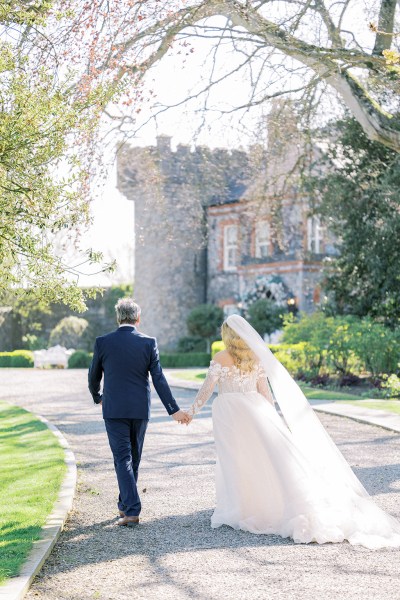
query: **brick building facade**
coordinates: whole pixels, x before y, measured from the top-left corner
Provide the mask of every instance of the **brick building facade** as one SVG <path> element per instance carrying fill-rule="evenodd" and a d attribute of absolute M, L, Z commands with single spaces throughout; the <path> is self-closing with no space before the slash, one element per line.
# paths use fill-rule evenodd
<path fill-rule="evenodd" d="M 158 337 L 161 348 L 173 348 L 180 337 L 186 335 L 186 316 L 196 305 L 207 302 L 223 306 L 226 313 L 239 312 L 252 290 L 261 288 L 261 294 L 272 297 L 281 303 L 295 304 L 300 310 L 311 311 L 319 301 L 322 259 L 335 251 L 333 241 L 316 216 L 309 217 L 311 199 L 298 192 L 299 157 L 304 155 L 305 146 L 291 111 L 286 109 L 274 120 L 270 119 L 268 125 L 269 139 L 267 152 L 256 146 L 247 151 L 212 150 L 202 147 L 193 149 L 180 145 L 172 152 L 170 138 L 161 135 L 157 140 L 157 146 L 144 148 L 126 147 L 118 154 L 118 189 L 135 203 L 135 297 L 142 307 L 142 330 Z M 277 298 L 277 286 L 284 291 L 283 297 Z"/>

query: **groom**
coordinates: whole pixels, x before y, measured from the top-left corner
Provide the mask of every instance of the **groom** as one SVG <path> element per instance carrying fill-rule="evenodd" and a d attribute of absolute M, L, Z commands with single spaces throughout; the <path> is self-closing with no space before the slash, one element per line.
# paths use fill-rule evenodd
<path fill-rule="evenodd" d="M 102 405 L 103 416 L 111 450 L 113 454 L 119 489 L 119 498 L 118 505 L 120 517 L 117 525 L 132 526 L 138 524 L 141 504 L 137 488 L 138 472 L 146 429 L 150 416 L 150 402 L 151 394 L 149 378 L 149 372 L 155 388 L 169 415 L 175 420 L 181 423 L 188 423 L 191 419 L 186 413 L 180 410 L 172 394 L 161 368 L 156 339 L 140 333 L 137 328 L 140 322 L 140 307 L 130 298 L 119 300 L 115 308 L 119 326 L 117 330 L 96 339 L 93 358 L 89 371 L 89 388 L 95 403 Z M 103 394 L 100 393 L 100 383 L 104 373 Z"/>

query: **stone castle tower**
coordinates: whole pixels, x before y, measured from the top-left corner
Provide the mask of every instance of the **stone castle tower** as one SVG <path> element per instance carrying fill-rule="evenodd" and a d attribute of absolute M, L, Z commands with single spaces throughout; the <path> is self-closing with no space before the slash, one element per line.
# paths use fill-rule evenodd
<path fill-rule="evenodd" d="M 179 338 L 187 334 L 186 318 L 192 308 L 207 301 L 207 206 L 212 203 L 239 199 L 245 187 L 248 176 L 248 155 L 242 151 L 211 150 L 201 146 L 192 151 L 187 146 L 179 145 L 174 153 L 171 149 L 171 139 L 166 136 L 158 136 L 156 147 L 139 148 L 126 146 L 118 155 L 118 189 L 129 199 L 135 201 L 135 298 L 142 308 L 142 330 L 151 335 L 156 335 L 162 348 L 166 349 L 173 348 Z"/>
<path fill-rule="evenodd" d="M 125 196 L 135 202 L 135 297 L 142 307 L 142 328 L 149 334 L 157 336 L 161 348 L 173 349 L 181 337 L 187 335 L 186 318 L 195 306 L 206 302 L 223 307 L 225 314 L 244 311 L 248 303 L 259 297 L 268 297 L 294 310 L 312 311 L 319 300 L 323 257 L 335 253 L 333 241 L 318 217 L 309 215 L 313 198 L 304 196 L 299 185 L 299 165 L 307 159 L 308 147 L 300 131 L 291 105 L 275 103 L 266 124 L 268 135 L 268 146 L 254 146 L 247 152 L 198 147 L 193 150 L 181 144 L 172 152 L 170 137 L 158 136 L 156 146 L 143 148 L 125 146 L 118 156 L 118 188 Z"/>

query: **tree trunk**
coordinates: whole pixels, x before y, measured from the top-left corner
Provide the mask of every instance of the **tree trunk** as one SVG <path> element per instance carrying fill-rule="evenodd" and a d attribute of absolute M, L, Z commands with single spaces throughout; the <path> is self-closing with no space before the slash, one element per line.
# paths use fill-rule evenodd
<path fill-rule="evenodd" d="M 381 55 L 383 51 L 390 49 L 393 40 L 394 20 L 396 8 L 396 0 L 381 0 L 381 4 L 378 22 L 378 30 L 375 41 L 373 52 L 374 55 Z"/>

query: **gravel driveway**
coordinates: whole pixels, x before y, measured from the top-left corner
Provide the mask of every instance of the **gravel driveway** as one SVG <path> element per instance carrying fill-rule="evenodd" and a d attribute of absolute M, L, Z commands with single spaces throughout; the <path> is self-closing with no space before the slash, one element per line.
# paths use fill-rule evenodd
<path fill-rule="evenodd" d="M 143 508 L 141 525 L 134 529 L 116 528 L 115 523 L 116 484 L 111 456 L 99 408 L 93 405 L 86 386 L 86 372 L 82 370 L 48 371 L 1 369 L 0 397 L 45 416 L 57 425 L 69 441 L 78 461 L 79 483 L 73 511 L 53 552 L 27 595 L 27 599 L 58 600 L 104 599 L 109 600 L 143 599 L 150 600 L 284 600 L 328 600 L 377 599 L 400 600 L 400 550 L 371 551 L 352 547 L 347 543 L 335 545 L 297 545 L 274 536 L 257 536 L 223 527 L 213 531 L 209 524 L 214 502 L 213 473 L 215 458 L 212 436 L 210 405 L 206 406 L 189 428 L 178 425 L 169 418 L 159 400 L 153 399 L 153 416 L 148 429 L 140 474 Z M 382 508 L 400 518 L 400 435 L 338 417 L 319 415 L 363 483 Z M 184 407 L 191 403 L 193 392 L 175 389 L 178 402 Z"/>

